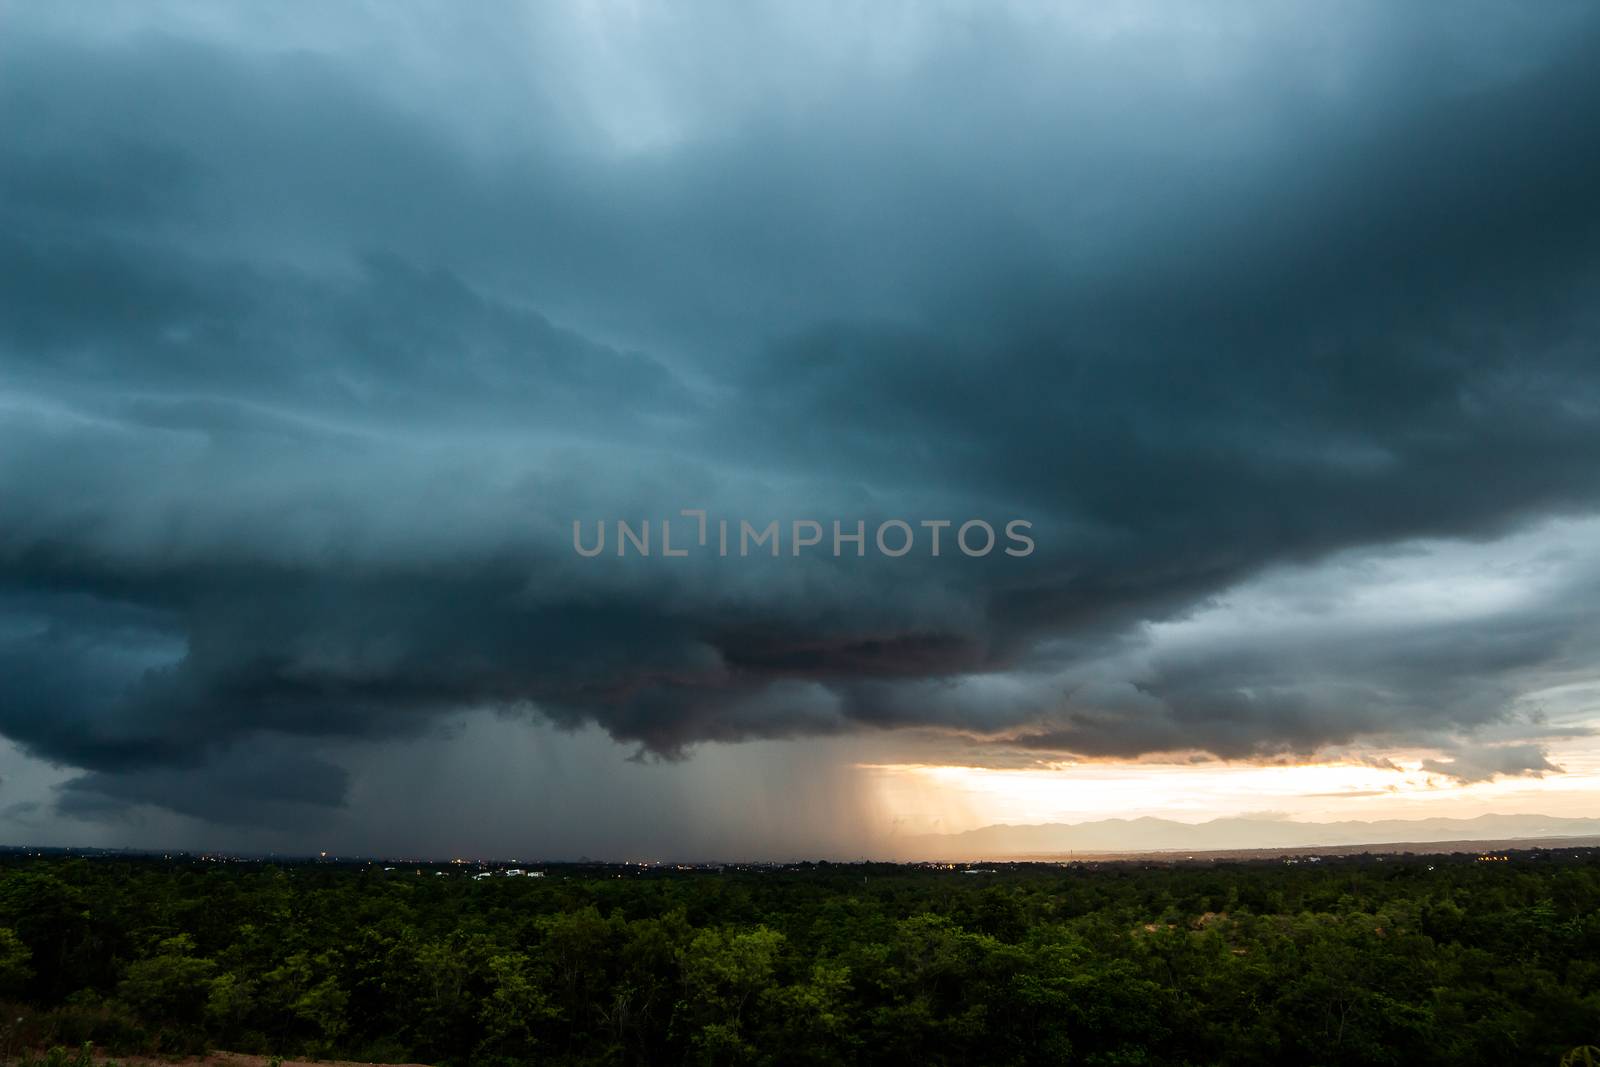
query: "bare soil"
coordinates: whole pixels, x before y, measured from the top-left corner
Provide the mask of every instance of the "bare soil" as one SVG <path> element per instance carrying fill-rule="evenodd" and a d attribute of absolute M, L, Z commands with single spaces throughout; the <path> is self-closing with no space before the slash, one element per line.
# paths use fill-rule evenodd
<path fill-rule="evenodd" d="M 110 1062 L 129 1067 L 268 1067 L 274 1060 L 269 1056 L 216 1051 L 203 1056 L 169 1057 L 137 1055 L 128 1056 L 95 1055 L 96 1062 Z M 429 1067 L 421 1064 L 374 1065 L 355 1061 L 333 1060 L 305 1060 L 283 1059 L 278 1061 L 282 1067 Z"/>

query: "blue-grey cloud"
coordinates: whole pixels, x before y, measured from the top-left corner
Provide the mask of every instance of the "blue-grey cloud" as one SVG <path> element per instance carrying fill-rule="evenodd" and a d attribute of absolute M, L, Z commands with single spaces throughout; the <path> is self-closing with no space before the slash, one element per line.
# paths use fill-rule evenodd
<path fill-rule="evenodd" d="M 1551 596 L 1512 633 L 1478 622 L 1141 654 L 1147 632 L 1272 569 L 1418 539 L 1485 539 L 1600 506 L 1599 224 L 1600 92 L 1593 13 L 1350 5 L 1335 12 L 1230 6 L 1212 23 L 1157 8 L 1123 26 L 1021 6 L 852 16 L 862 49 L 792 9 L 652 11 L 597 23 L 552 8 L 402 9 L 382 27 L 336 11 L 262 25 L 177 4 L 92 25 L 86 13 L 11 11 L 1 59 L 0 254 L 0 733 L 83 774 L 63 794 L 77 812 L 145 802 L 237 822 L 280 820 L 344 797 L 345 778 L 310 752 L 325 740 L 414 736 L 463 707 L 524 709 L 670 756 L 701 742 L 912 726 L 1084 756 L 1190 749 L 1248 758 L 1382 738 L 1456 739 L 1503 721 L 1530 677 L 1597 665 L 1575 601 Z M 662 519 L 697 505 L 736 519 L 1028 518 L 1039 549 L 1027 558 L 588 560 L 571 551 L 571 520 Z M 252 778 L 238 809 L 208 808 L 257 745 L 294 770 Z M 668 64 L 663 39 L 702 63 Z"/>

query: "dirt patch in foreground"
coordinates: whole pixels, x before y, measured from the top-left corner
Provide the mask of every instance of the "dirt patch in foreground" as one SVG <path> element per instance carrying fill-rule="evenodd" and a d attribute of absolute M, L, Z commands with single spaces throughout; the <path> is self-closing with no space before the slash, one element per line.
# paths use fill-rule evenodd
<path fill-rule="evenodd" d="M 269 1056 L 218 1051 L 202 1056 L 168 1057 L 141 1055 L 119 1056 L 95 1053 L 95 1063 L 113 1063 L 130 1067 L 269 1067 L 275 1060 Z M 422 1064 L 372 1064 L 359 1061 L 282 1059 L 275 1061 L 283 1067 L 430 1067 Z"/>

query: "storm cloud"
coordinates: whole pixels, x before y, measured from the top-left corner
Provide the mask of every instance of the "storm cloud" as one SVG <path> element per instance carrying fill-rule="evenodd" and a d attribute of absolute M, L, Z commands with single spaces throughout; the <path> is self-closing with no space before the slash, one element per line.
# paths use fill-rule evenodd
<path fill-rule="evenodd" d="M 1207 21 L 1161 5 L 1067 12 L 1018 4 L 857 9 L 704 4 L 605 13 L 555 5 L 397 6 L 378 16 L 306 7 L 7 8 L 0 44 L 0 158 L 0 734 L 74 773 L 59 805 L 86 816 L 147 804 L 226 823 L 284 823 L 345 802 L 349 782 L 324 747 L 422 736 L 462 710 L 487 708 L 605 732 L 645 756 L 686 757 L 699 743 L 895 730 L 932 731 L 993 752 L 1122 757 L 1170 751 L 1259 760 L 1407 742 L 1439 750 L 1428 769 L 1463 781 L 1558 772 L 1542 746 L 1587 727 L 1537 720 L 1531 694 L 1600 670 L 1592 605 L 1600 553 L 1585 518 L 1600 509 L 1600 122 L 1600 18 L 1584 6 L 1223 5 Z M 683 507 L 737 520 L 1029 519 L 1033 555 L 579 557 L 571 523 L 680 519 Z M 1441 588 L 1476 588 L 1498 566 L 1516 593 L 1416 613 Z M 1434 560 L 1434 584 L 1419 587 L 1394 560 Z"/>

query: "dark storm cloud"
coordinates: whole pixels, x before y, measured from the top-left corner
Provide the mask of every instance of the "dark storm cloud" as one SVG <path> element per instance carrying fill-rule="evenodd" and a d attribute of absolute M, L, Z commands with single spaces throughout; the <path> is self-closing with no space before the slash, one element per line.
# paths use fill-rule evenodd
<path fill-rule="evenodd" d="M 1561 773 L 1562 768 L 1551 763 L 1542 749 L 1532 745 L 1507 745 L 1484 747 L 1472 750 L 1453 752 L 1443 760 L 1428 759 L 1422 762 L 1422 770 L 1447 776 L 1464 783 L 1487 781 L 1501 775 L 1542 777 L 1548 773 Z"/>
<path fill-rule="evenodd" d="M 329 15 L 327 41 L 231 35 L 175 9 L 162 26 L 100 32 L 14 14 L 1 48 L 0 276 L 0 733 L 83 773 L 62 796 L 80 814 L 145 803 L 227 822 L 283 822 L 344 797 L 344 773 L 309 752 L 326 741 L 413 735 L 463 706 L 522 708 L 673 756 L 697 742 L 925 725 L 1014 747 L 1103 757 L 1182 749 L 1256 758 L 1387 738 L 1449 745 L 1499 722 L 1540 671 L 1594 666 L 1593 630 L 1562 596 L 1502 620 L 1148 647 L 1148 625 L 1175 620 L 1271 568 L 1414 538 L 1487 538 L 1600 504 L 1600 214 L 1600 74 L 1589 59 L 1600 36 L 1581 8 L 1525 22 L 1506 8 L 1395 10 L 1374 5 L 1298 23 L 1238 8 L 1216 26 L 1105 32 L 1018 10 L 914 18 L 879 54 L 838 52 L 768 11 L 706 27 L 671 21 L 712 71 L 661 70 L 662 53 L 637 44 L 636 66 L 585 68 L 559 15 L 506 10 L 477 24 L 414 11 L 384 64 Z M 660 519 L 697 505 L 737 519 L 1030 518 L 1040 551 L 1025 559 L 583 560 L 570 551 L 570 520 Z M 1537 749 L 1440 764 L 1460 779 L 1552 769 Z M 473 46 L 441 67 L 414 43 L 447 28 Z M 813 64 L 766 54 L 787 33 Z"/>
<path fill-rule="evenodd" d="M 342 768 L 284 747 L 283 743 L 245 739 L 235 747 L 212 755 L 202 766 L 179 765 L 92 772 L 70 779 L 62 786 L 57 808 L 65 814 L 92 819 L 123 818 L 131 805 L 150 804 L 215 823 L 230 825 L 314 826 L 325 817 L 320 809 L 344 801 L 348 775 Z"/>

